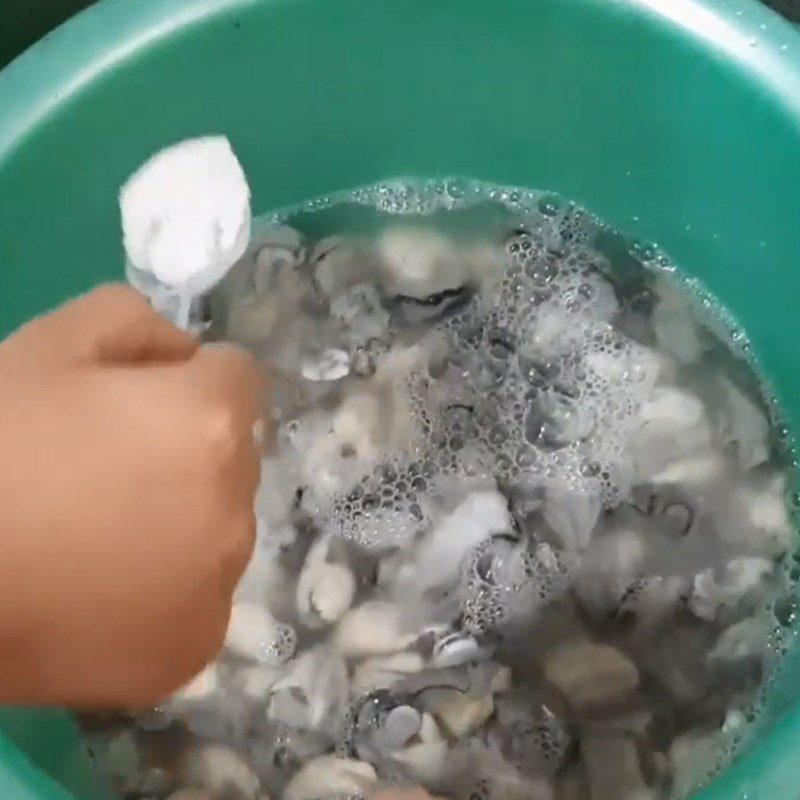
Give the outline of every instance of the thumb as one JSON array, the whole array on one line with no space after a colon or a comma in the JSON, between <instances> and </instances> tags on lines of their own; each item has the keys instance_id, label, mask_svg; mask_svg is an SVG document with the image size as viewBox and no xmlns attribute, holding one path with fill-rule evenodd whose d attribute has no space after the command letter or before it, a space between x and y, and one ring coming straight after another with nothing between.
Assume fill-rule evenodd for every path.
<instances>
[{"instance_id":1,"label":"thumb","mask_svg":"<svg viewBox=\"0 0 800 800\"><path fill-rule=\"evenodd\" d=\"M153 361L182 361L191 358L198 349L198 343L192 336L177 328L153 310L139 292L123 285L106 285L68 303L58 311L38 321L36 326L41 334L50 335L76 357L109 364L134 363Z\"/></svg>"}]
</instances>

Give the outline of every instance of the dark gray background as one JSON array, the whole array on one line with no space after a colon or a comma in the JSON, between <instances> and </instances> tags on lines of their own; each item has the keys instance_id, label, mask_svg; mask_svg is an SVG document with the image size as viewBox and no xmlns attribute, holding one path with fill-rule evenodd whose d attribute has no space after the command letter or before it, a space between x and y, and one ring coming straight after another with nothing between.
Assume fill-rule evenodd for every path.
<instances>
[{"instance_id":1,"label":"dark gray background","mask_svg":"<svg viewBox=\"0 0 800 800\"><path fill-rule=\"evenodd\" d=\"M66 19L91 4L94 0L0 0L0 65L5 64L33 43ZM793 21L800 23L800 0L763 0L766 4ZM138 0L127 0L134 3Z\"/></svg>"},{"instance_id":2,"label":"dark gray background","mask_svg":"<svg viewBox=\"0 0 800 800\"><path fill-rule=\"evenodd\" d=\"M765 0L766 4L770 6L791 20L800 23L800 0Z\"/></svg>"},{"instance_id":3,"label":"dark gray background","mask_svg":"<svg viewBox=\"0 0 800 800\"><path fill-rule=\"evenodd\" d=\"M92 4L95 0L0 0L0 65L7 63L28 47L71 16ZM129 0L130 3L138 0Z\"/></svg>"}]
</instances>

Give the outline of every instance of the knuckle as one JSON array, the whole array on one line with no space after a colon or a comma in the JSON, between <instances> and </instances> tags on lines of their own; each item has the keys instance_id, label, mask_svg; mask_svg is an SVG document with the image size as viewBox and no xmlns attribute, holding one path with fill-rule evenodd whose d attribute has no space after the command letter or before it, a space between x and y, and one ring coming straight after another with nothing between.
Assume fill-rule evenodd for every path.
<instances>
[{"instance_id":1,"label":"knuckle","mask_svg":"<svg viewBox=\"0 0 800 800\"><path fill-rule=\"evenodd\" d=\"M121 312L132 311L137 312L151 308L142 294L131 287L121 284L105 284L88 293L87 298Z\"/></svg>"},{"instance_id":2,"label":"knuckle","mask_svg":"<svg viewBox=\"0 0 800 800\"><path fill-rule=\"evenodd\" d=\"M135 709L147 709L155 707L166 697L170 695L175 689L169 682L161 681L157 684L148 684L139 685L129 679L125 699L125 704Z\"/></svg>"},{"instance_id":3,"label":"knuckle","mask_svg":"<svg viewBox=\"0 0 800 800\"><path fill-rule=\"evenodd\" d=\"M222 577L223 590L226 594L234 590L252 557L256 540L256 528L255 519L251 514L251 518L237 525L229 526L218 553L219 567Z\"/></svg>"},{"instance_id":4,"label":"knuckle","mask_svg":"<svg viewBox=\"0 0 800 800\"><path fill-rule=\"evenodd\" d=\"M221 603L219 609L210 616L205 637L197 653L196 674L200 672L205 666L218 657L224 646L226 638L230 615L230 602Z\"/></svg>"},{"instance_id":5,"label":"knuckle","mask_svg":"<svg viewBox=\"0 0 800 800\"><path fill-rule=\"evenodd\" d=\"M130 666L125 689L125 704L137 708L152 708L184 687L218 656L224 646L231 606L231 599L213 590L205 590L194 598L182 613L166 617L161 629L149 642L149 647L132 655L127 662Z\"/></svg>"},{"instance_id":6,"label":"knuckle","mask_svg":"<svg viewBox=\"0 0 800 800\"><path fill-rule=\"evenodd\" d=\"M256 541L256 524L254 515L251 514L244 522L237 526L233 539L234 544L233 549L233 555L236 560L235 570L239 572L243 571L252 556Z\"/></svg>"},{"instance_id":7,"label":"knuckle","mask_svg":"<svg viewBox=\"0 0 800 800\"><path fill-rule=\"evenodd\" d=\"M156 666L150 664L138 675L129 673L126 691L128 704L136 708L151 708L156 706L166 698L179 689L185 682L180 671L173 666L175 660L171 659Z\"/></svg>"},{"instance_id":8,"label":"knuckle","mask_svg":"<svg viewBox=\"0 0 800 800\"><path fill-rule=\"evenodd\" d=\"M225 366L229 372L233 372L237 370L257 370L257 362L254 356L250 352L239 346L228 342L214 342L204 346L204 352L207 358L212 359L218 363Z\"/></svg>"},{"instance_id":9,"label":"knuckle","mask_svg":"<svg viewBox=\"0 0 800 800\"><path fill-rule=\"evenodd\" d=\"M244 372L258 372L258 364L256 359L253 354L241 347L229 347L228 352L231 363Z\"/></svg>"},{"instance_id":10,"label":"knuckle","mask_svg":"<svg viewBox=\"0 0 800 800\"><path fill-rule=\"evenodd\" d=\"M225 356L229 363L233 380L239 387L246 386L254 386L260 384L261 380L261 372L259 368L258 363L253 354L239 347L230 347L225 354Z\"/></svg>"},{"instance_id":11,"label":"knuckle","mask_svg":"<svg viewBox=\"0 0 800 800\"><path fill-rule=\"evenodd\" d=\"M200 627L196 629L191 646L183 646L172 661L173 669L169 679L171 693L181 688L203 671L205 667L217 658L223 648L227 632L228 616L216 608L207 613Z\"/></svg>"},{"instance_id":12,"label":"knuckle","mask_svg":"<svg viewBox=\"0 0 800 800\"><path fill-rule=\"evenodd\" d=\"M230 600L223 604L209 640L208 654L212 659L217 657L224 647L227 636L231 613L231 603Z\"/></svg>"},{"instance_id":13,"label":"knuckle","mask_svg":"<svg viewBox=\"0 0 800 800\"><path fill-rule=\"evenodd\" d=\"M237 481L242 487L248 506L248 510L252 512L252 502L259 486L261 481L262 463L257 444L252 440L246 453L242 453L240 460L240 468Z\"/></svg>"},{"instance_id":14,"label":"knuckle","mask_svg":"<svg viewBox=\"0 0 800 800\"><path fill-rule=\"evenodd\" d=\"M233 407L225 403L216 403L206 412L205 427L206 442L216 455L225 457L235 454L241 437L241 423Z\"/></svg>"}]
</instances>

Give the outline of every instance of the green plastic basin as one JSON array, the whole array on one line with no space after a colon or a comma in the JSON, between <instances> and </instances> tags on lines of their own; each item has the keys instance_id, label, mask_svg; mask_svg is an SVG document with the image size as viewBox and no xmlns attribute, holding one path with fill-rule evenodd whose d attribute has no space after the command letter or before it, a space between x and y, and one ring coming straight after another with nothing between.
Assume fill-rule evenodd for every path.
<instances>
[{"instance_id":1,"label":"green plastic basin","mask_svg":"<svg viewBox=\"0 0 800 800\"><path fill-rule=\"evenodd\" d=\"M800 428L800 312L800 33L750 0L126 0L104 0L54 33L0 73L0 333L99 281L123 276L116 193L124 178L154 150L183 137L215 132L229 134L248 172L259 211L396 175L439 176L461 174L494 182L548 188L581 203L632 235L658 243L719 297L749 332L756 352L794 426ZM74 726L64 712L7 710L0 715L0 797L10 800L86 800L94 795ZM800 647L793 648L771 692L761 733L727 773L702 794L704 800L794 800L800 790Z\"/></svg>"}]
</instances>

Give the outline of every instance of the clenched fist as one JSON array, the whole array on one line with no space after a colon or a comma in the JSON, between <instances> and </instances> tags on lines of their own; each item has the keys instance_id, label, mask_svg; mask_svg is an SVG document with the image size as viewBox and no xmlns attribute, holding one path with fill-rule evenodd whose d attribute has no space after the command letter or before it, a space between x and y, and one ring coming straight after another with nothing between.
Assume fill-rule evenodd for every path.
<instances>
[{"instance_id":1,"label":"clenched fist","mask_svg":"<svg viewBox=\"0 0 800 800\"><path fill-rule=\"evenodd\" d=\"M64 704L85 707L142 707L156 702L195 675L221 649L229 617L232 593L250 556L254 539L253 497L258 483L260 459L253 434L262 398L259 373L249 355L229 347L203 347L157 315L135 291L110 285L31 323L0 344L0 703Z\"/></svg>"}]
</instances>

